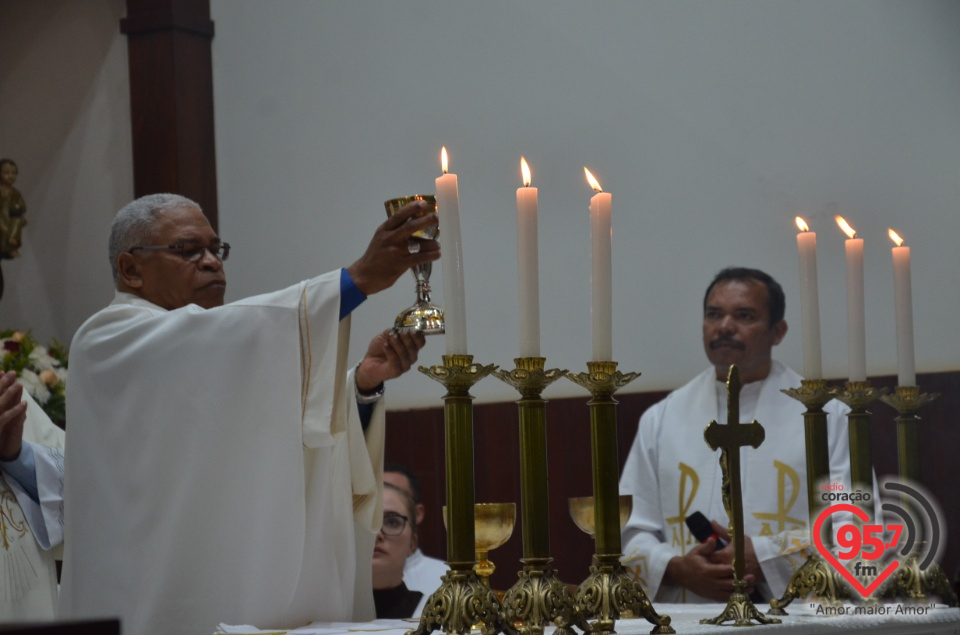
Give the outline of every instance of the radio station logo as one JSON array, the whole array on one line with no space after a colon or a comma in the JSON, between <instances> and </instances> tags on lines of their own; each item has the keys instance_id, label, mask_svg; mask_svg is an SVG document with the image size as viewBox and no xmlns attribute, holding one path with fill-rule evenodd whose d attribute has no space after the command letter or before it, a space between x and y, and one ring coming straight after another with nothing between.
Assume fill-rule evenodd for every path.
<instances>
[{"instance_id":1,"label":"radio station logo","mask_svg":"<svg viewBox=\"0 0 960 635\"><path fill-rule=\"evenodd\" d=\"M892 502L883 502L881 506L885 523L874 523L863 507L874 508L871 493L845 493L841 484L824 485L822 499L832 504L824 509L815 520L812 535L815 547L822 557L833 566L858 593L867 599L895 572L911 554L916 553L919 569L924 572L938 557L942 546L939 513L929 497L916 486L889 480L881 485L882 492L896 493L909 509ZM836 554L823 541L823 526L829 520L845 522L835 533L838 548ZM860 522L854 522L852 516Z\"/></svg>"}]
</instances>

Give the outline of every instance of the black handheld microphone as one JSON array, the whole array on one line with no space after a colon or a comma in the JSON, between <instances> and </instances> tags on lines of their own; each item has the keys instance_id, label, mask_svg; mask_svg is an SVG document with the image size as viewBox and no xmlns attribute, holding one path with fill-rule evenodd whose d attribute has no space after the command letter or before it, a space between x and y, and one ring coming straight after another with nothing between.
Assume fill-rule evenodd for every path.
<instances>
[{"instance_id":1,"label":"black handheld microphone","mask_svg":"<svg viewBox=\"0 0 960 635\"><path fill-rule=\"evenodd\" d=\"M711 523L701 512L697 511L687 517L685 521L692 534L702 543L712 537L716 539L716 547L719 551L728 544L720 538L713 529ZM753 602L760 605L766 601L756 589L750 596Z\"/></svg>"},{"instance_id":2,"label":"black handheld microphone","mask_svg":"<svg viewBox=\"0 0 960 635\"><path fill-rule=\"evenodd\" d=\"M697 511L686 518L685 522L695 538L702 543L712 537L716 539L717 549L721 549L725 547L727 543L720 538L715 532L709 520L701 512Z\"/></svg>"}]
</instances>

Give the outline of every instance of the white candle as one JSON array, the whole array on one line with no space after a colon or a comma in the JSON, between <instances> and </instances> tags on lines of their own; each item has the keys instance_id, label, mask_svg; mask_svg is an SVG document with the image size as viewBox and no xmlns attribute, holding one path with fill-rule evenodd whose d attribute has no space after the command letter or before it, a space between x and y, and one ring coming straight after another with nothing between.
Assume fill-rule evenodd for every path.
<instances>
[{"instance_id":1,"label":"white candle","mask_svg":"<svg viewBox=\"0 0 960 635\"><path fill-rule=\"evenodd\" d=\"M915 369L910 258L910 248L902 245L902 239L894 230L888 229L889 236L897 244L892 250L894 273L895 309L897 341L898 375L898 385L903 386L917 386Z\"/></svg>"},{"instance_id":2,"label":"white candle","mask_svg":"<svg viewBox=\"0 0 960 635\"><path fill-rule=\"evenodd\" d=\"M438 208L439 224L441 228L440 239L443 249L442 257L445 325L445 350L447 355L467 354L467 345L463 261L457 175L448 173L447 153L444 146L441 153L442 176L436 179L436 195Z\"/></svg>"},{"instance_id":3,"label":"white candle","mask_svg":"<svg viewBox=\"0 0 960 635\"><path fill-rule=\"evenodd\" d=\"M518 260L520 326L519 348L521 357L540 357L540 333L538 263L538 189L530 186L531 181L530 170L523 156L520 163L524 187L517 188Z\"/></svg>"},{"instance_id":4,"label":"white candle","mask_svg":"<svg viewBox=\"0 0 960 635\"><path fill-rule=\"evenodd\" d=\"M612 361L612 256L611 252L612 234L611 217L612 197L610 193L603 192L598 182L588 170L584 168L587 178L591 185L598 193L591 198L590 205L591 235L591 279L592 301L591 306L592 328L592 361Z\"/></svg>"},{"instance_id":5,"label":"white candle","mask_svg":"<svg viewBox=\"0 0 960 635\"><path fill-rule=\"evenodd\" d=\"M848 237L845 243L846 265L848 364L849 381L866 381L864 279L863 256L863 240L856 237L856 232L842 217L837 216L835 220Z\"/></svg>"},{"instance_id":6,"label":"white candle","mask_svg":"<svg viewBox=\"0 0 960 635\"><path fill-rule=\"evenodd\" d=\"M797 236L800 274L800 288L804 373L805 379L822 379L821 345L816 248L816 233L811 231L801 217L796 217L796 222L801 231Z\"/></svg>"}]
</instances>

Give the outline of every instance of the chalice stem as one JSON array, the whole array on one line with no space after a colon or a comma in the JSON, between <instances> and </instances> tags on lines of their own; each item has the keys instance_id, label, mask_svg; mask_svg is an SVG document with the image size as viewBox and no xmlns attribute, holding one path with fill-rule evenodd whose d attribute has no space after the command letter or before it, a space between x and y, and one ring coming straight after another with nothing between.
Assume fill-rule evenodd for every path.
<instances>
[{"instance_id":1,"label":"chalice stem","mask_svg":"<svg viewBox=\"0 0 960 635\"><path fill-rule=\"evenodd\" d=\"M420 305L428 305L431 303L431 299L430 295L431 289L429 282L431 263L428 263L415 268L419 270L423 266L426 270L425 275L420 275L419 271L414 272L417 282L417 286L416 290L417 294L417 303Z\"/></svg>"},{"instance_id":2,"label":"chalice stem","mask_svg":"<svg viewBox=\"0 0 960 635\"><path fill-rule=\"evenodd\" d=\"M495 570L495 564L488 559L488 551L478 550L476 553L477 563L475 567L476 572L485 586L489 589L490 587L490 577Z\"/></svg>"}]
</instances>

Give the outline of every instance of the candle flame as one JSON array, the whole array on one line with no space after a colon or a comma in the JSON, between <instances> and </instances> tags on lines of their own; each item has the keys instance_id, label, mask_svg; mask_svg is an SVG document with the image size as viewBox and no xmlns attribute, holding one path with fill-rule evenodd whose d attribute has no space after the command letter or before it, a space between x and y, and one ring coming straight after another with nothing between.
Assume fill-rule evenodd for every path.
<instances>
[{"instance_id":1,"label":"candle flame","mask_svg":"<svg viewBox=\"0 0 960 635\"><path fill-rule=\"evenodd\" d=\"M809 232L809 227L805 221L798 215L795 220L797 226L801 232Z\"/></svg>"},{"instance_id":2,"label":"candle flame","mask_svg":"<svg viewBox=\"0 0 960 635\"><path fill-rule=\"evenodd\" d=\"M838 225L850 239L856 238L856 232L842 216L836 215L835 219Z\"/></svg>"},{"instance_id":3,"label":"candle flame","mask_svg":"<svg viewBox=\"0 0 960 635\"><path fill-rule=\"evenodd\" d=\"M441 166L443 174L447 174L448 170L448 157L446 148L443 145L441 152Z\"/></svg>"},{"instance_id":4,"label":"candle flame","mask_svg":"<svg viewBox=\"0 0 960 635\"><path fill-rule=\"evenodd\" d=\"M586 167L584 167L584 171L588 182L595 191L599 192L603 191L598 181Z\"/></svg>"},{"instance_id":5,"label":"candle flame","mask_svg":"<svg viewBox=\"0 0 960 635\"><path fill-rule=\"evenodd\" d=\"M521 157L521 170L523 185L526 186L530 186L531 182L531 173L528 165L524 157Z\"/></svg>"},{"instance_id":6,"label":"candle flame","mask_svg":"<svg viewBox=\"0 0 960 635\"><path fill-rule=\"evenodd\" d=\"M902 246L903 238L895 231L891 228L888 228L888 234L891 239L898 247Z\"/></svg>"}]
</instances>

